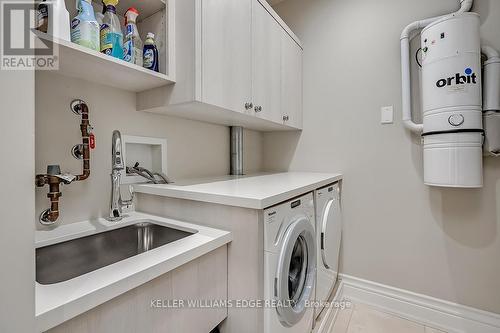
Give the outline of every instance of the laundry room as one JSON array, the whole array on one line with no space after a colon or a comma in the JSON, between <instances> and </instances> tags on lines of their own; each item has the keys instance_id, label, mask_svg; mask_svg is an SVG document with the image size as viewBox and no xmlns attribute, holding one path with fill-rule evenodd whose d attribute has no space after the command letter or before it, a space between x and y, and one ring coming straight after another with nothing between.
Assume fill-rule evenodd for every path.
<instances>
[{"instance_id":1,"label":"laundry room","mask_svg":"<svg viewBox=\"0 0 500 333\"><path fill-rule=\"evenodd\" d=\"M500 0L27 0L0 1L0 76L2 97L1 168L4 180L0 229L0 333L500 333Z\"/></svg>"}]
</instances>

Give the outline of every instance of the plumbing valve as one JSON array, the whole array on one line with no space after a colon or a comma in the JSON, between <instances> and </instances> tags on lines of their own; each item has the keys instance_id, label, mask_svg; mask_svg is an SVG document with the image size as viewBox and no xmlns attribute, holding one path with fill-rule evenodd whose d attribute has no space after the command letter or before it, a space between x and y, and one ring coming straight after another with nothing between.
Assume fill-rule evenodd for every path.
<instances>
[{"instance_id":1,"label":"plumbing valve","mask_svg":"<svg viewBox=\"0 0 500 333\"><path fill-rule=\"evenodd\" d=\"M87 179L90 175L90 150L95 148L95 138L91 132L93 129L89 122L89 109L85 102L81 100L74 100L71 104L71 111L80 116L81 120L80 128L82 139L82 143L74 146L71 151L72 155L76 158L82 160L82 174L78 175L73 175L68 173L62 174L59 165L49 165L47 168L47 173L36 175L35 182L37 187L49 186L49 191L47 195L50 201L50 207L42 212L38 221L44 225L53 225L57 220L59 216L59 200L62 195L60 188L61 183L68 185L75 181L81 181Z\"/></svg>"}]
</instances>

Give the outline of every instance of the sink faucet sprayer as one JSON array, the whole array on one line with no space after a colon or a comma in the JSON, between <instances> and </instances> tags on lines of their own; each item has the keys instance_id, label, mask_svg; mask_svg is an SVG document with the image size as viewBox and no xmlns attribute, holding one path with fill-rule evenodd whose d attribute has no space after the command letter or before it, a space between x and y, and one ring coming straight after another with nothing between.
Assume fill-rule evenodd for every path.
<instances>
[{"instance_id":1,"label":"sink faucet sprayer","mask_svg":"<svg viewBox=\"0 0 500 333\"><path fill-rule=\"evenodd\" d=\"M111 182L112 186L111 193L110 214L107 220L113 221L117 221L123 219L122 212L122 207L129 207L133 203L134 195L132 187L130 185L129 190L131 197L129 200L122 200L120 190L121 171L125 170L122 151L122 144L121 135L119 131L115 129L112 136L112 163Z\"/></svg>"}]
</instances>

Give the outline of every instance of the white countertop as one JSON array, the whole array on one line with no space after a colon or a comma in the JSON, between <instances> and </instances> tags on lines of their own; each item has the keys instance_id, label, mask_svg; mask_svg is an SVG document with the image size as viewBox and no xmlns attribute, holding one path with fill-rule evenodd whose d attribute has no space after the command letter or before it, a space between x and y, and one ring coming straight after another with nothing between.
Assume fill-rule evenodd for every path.
<instances>
[{"instance_id":1,"label":"white countertop","mask_svg":"<svg viewBox=\"0 0 500 333\"><path fill-rule=\"evenodd\" d=\"M197 258L218 248L232 241L230 232L136 212L132 212L120 222L111 222L101 219L64 225L50 231L36 231L36 244L37 248L84 236L149 220L157 224L188 231L197 231L195 234L102 268L63 282L49 285L42 285L36 282L36 322L38 331L44 331L56 326L103 303Z\"/></svg>"},{"instance_id":2,"label":"white countertop","mask_svg":"<svg viewBox=\"0 0 500 333\"><path fill-rule=\"evenodd\" d=\"M335 182L342 178L341 174L301 172L287 172L285 173L265 174L250 176L228 176L210 180L199 181L195 180L170 184L134 184L134 192L183 199L256 209L263 209Z\"/></svg>"}]
</instances>

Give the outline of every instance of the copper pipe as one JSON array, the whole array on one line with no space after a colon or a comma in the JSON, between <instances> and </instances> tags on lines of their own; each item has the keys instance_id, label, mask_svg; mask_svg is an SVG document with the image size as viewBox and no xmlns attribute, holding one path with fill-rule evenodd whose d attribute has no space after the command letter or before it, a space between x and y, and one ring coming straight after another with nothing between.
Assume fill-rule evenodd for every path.
<instances>
[{"instance_id":1,"label":"copper pipe","mask_svg":"<svg viewBox=\"0 0 500 333\"><path fill-rule=\"evenodd\" d=\"M49 184L49 191L47 195L50 201L50 208L43 212L40 217L40 221L42 224L49 225L53 224L59 217L59 200L62 195L60 188L60 183L69 184L73 181L65 179L60 176L61 172L59 166L48 166L47 170L47 174L36 175L36 187L42 187ZM78 101L80 102L72 107L74 112L81 115L81 122L80 127L82 139L82 169L83 167L82 174L75 176L74 181L83 181L90 177L90 134L91 126L89 122L89 110L87 106L83 101Z\"/></svg>"},{"instance_id":2,"label":"copper pipe","mask_svg":"<svg viewBox=\"0 0 500 333\"><path fill-rule=\"evenodd\" d=\"M58 219L59 215L59 199L62 195L60 188L60 184L64 181L60 178L56 176L47 174L45 175L36 175L36 186L41 187L48 183L49 187L49 191L47 195L50 201L51 205L49 209L45 213L43 217L47 222L54 222Z\"/></svg>"},{"instance_id":3,"label":"copper pipe","mask_svg":"<svg viewBox=\"0 0 500 333\"><path fill-rule=\"evenodd\" d=\"M82 119L80 127L82 139L83 151L83 169L82 174L76 176L76 181L81 181L87 179L90 175L90 136L89 131L90 127L89 118L89 110L86 104L82 102L78 106L80 109Z\"/></svg>"}]
</instances>

